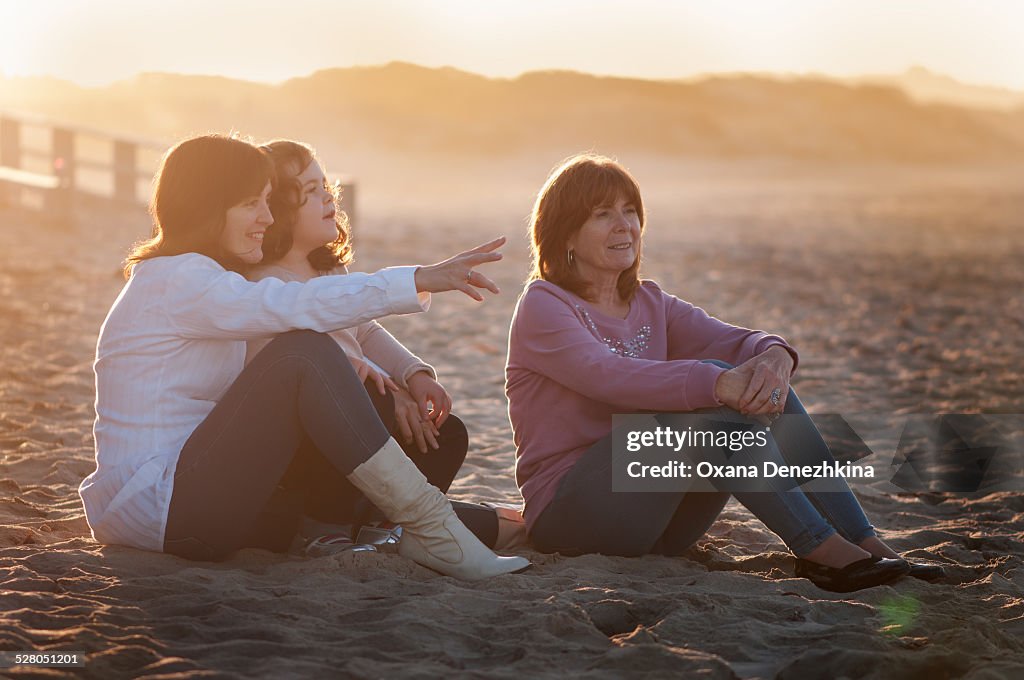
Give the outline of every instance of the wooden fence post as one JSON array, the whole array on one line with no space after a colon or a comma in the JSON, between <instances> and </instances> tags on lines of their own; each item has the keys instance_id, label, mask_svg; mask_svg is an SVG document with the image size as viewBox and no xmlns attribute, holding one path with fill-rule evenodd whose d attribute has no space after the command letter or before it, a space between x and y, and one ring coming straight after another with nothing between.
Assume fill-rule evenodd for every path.
<instances>
[{"instance_id":1,"label":"wooden fence post","mask_svg":"<svg viewBox=\"0 0 1024 680\"><path fill-rule=\"evenodd\" d=\"M15 169L20 168L21 158L20 129L20 122L10 118L0 117L0 166L7 166ZM20 188L5 183L0 186L0 203L8 202L15 204L20 203Z\"/></svg>"},{"instance_id":2,"label":"wooden fence post","mask_svg":"<svg viewBox=\"0 0 1024 680\"><path fill-rule=\"evenodd\" d=\"M354 225L357 219L356 214L356 185L354 180L350 177L346 177L340 180L341 194L341 199L339 208L346 213L350 225Z\"/></svg>"},{"instance_id":3,"label":"wooden fence post","mask_svg":"<svg viewBox=\"0 0 1024 680\"><path fill-rule=\"evenodd\" d=\"M136 145L132 142L121 140L114 140L113 150L114 198L126 202L135 202L136 198L137 174L137 160Z\"/></svg>"},{"instance_id":4,"label":"wooden fence post","mask_svg":"<svg viewBox=\"0 0 1024 680\"><path fill-rule=\"evenodd\" d=\"M52 132L52 159L54 173L60 180L60 185L58 189L50 193L51 201L50 208L57 212L66 214L71 212L73 195L75 188L75 172L76 168L74 142L74 132L67 129L55 127Z\"/></svg>"},{"instance_id":5,"label":"wooden fence post","mask_svg":"<svg viewBox=\"0 0 1024 680\"><path fill-rule=\"evenodd\" d=\"M20 122L10 118L0 117L0 165L18 169L21 166Z\"/></svg>"}]
</instances>

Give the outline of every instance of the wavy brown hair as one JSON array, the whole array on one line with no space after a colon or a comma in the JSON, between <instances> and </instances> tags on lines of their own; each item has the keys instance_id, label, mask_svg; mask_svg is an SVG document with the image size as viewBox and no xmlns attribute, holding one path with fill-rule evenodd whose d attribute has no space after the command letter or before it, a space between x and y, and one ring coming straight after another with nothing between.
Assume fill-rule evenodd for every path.
<instances>
[{"instance_id":1,"label":"wavy brown hair","mask_svg":"<svg viewBox=\"0 0 1024 680\"><path fill-rule=\"evenodd\" d=\"M153 222L152 237L133 245L125 262L124 273L127 279L136 264L150 258L196 252L210 257L229 270L242 271L247 265L220 245L228 209L250 197L260 195L268 182L274 178L274 167L267 155L251 142L234 135L208 134L182 141L167 151L154 178L154 190L149 209Z\"/></svg>"},{"instance_id":2,"label":"wavy brown hair","mask_svg":"<svg viewBox=\"0 0 1024 680\"><path fill-rule=\"evenodd\" d=\"M528 281L540 279L549 281L585 299L589 299L589 284L581 277L568 256L568 240L580 230L595 208L614 202L621 195L635 205L640 221L641 234L645 225L645 213L638 184L631 174L615 160L599 155L586 153L572 156L552 171L538 195L532 212L530 230L533 259L533 266ZM640 255L632 266L620 274L617 283L618 292L623 300L631 300L639 284Z\"/></svg>"},{"instance_id":3,"label":"wavy brown hair","mask_svg":"<svg viewBox=\"0 0 1024 680\"><path fill-rule=\"evenodd\" d=\"M299 209L308 199L298 178L312 163L319 162L313 149L307 145L289 140L275 140L262 146L272 160L275 171L275 190L271 196L270 207L275 222L267 229L263 243L263 264L269 264L282 258L293 246L293 232ZM310 252L306 257L314 268L321 272L330 271L336 267L349 264L353 259L348 215L338 207L342 195L337 185L328 185L328 189L334 198L336 212L335 219L338 235L335 240Z\"/></svg>"}]
</instances>

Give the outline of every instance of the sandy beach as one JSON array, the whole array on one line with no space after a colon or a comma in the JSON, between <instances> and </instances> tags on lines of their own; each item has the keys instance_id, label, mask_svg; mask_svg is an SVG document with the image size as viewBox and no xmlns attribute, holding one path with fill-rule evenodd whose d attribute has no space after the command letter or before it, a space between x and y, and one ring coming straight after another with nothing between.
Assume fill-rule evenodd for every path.
<instances>
[{"instance_id":1,"label":"sandy beach","mask_svg":"<svg viewBox=\"0 0 1024 680\"><path fill-rule=\"evenodd\" d=\"M78 650L87 654L85 669L0 669L9 677L346 677L593 678L650 677L754 678L1016 678L1024 676L1024 501L1019 478L977 493L915 494L893 487L888 475L854 486L872 522L896 550L945 565L948 578L934 584L909 579L843 596L792 576L793 559L780 540L733 500L708 535L683 558L563 557L522 550L536 565L528 572L470 584L441 576L396 555L361 553L310 559L246 549L222 564L193 563L171 556L93 543L75 490L93 467L93 354L99 325L122 284L120 261L128 244L149 231L145 212L89 205L69 224L23 208L0 207L0 650ZM848 415L889 472L900 418L919 413L998 413L1019 438L1024 399L1020 337L1024 334L1024 191L1005 173L903 173L880 179L870 170L784 182L736 178L695 169L687 176L639 173L651 209L643 274L729 322L780 333L802 352L794 385L812 413ZM453 498L520 503L502 381L507 327L528 266L524 218L530 204L504 196L492 211L403 214L369 204L356 234L357 269L436 260L502 232L510 236L505 260L489 270L504 292L480 306L459 295L436 296L431 312L383 323L437 369L471 435L470 455L452 490ZM546 167L530 175L536 189Z\"/></svg>"}]
</instances>

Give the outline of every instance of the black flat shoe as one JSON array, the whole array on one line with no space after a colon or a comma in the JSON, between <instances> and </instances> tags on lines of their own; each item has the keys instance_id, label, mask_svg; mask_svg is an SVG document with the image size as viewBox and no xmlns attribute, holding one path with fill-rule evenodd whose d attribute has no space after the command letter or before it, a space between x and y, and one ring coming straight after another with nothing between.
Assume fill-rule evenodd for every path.
<instances>
[{"instance_id":1,"label":"black flat shoe","mask_svg":"<svg viewBox=\"0 0 1024 680\"><path fill-rule=\"evenodd\" d=\"M796 562L795 575L809 580L823 590L843 593L888 583L910 572L911 567L905 560L874 557L869 557L854 562L842 568L834 568L797 558Z\"/></svg>"},{"instance_id":2,"label":"black flat shoe","mask_svg":"<svg viewBox=\"0 0 1024 680\"><path fill-rule=\"evenodd\" d=\"M903 559L910 565L910 569L907 575L919 579L927 581L935 581L945 577L945 570L941 565L929 563L916 563Z\"/></svg>"}]
</instances>

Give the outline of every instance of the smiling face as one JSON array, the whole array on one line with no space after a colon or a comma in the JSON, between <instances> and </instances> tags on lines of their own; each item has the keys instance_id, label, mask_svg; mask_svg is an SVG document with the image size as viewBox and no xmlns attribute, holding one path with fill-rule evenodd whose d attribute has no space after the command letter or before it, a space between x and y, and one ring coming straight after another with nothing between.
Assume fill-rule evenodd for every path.
<instances>
[{"instance_id":1,"label":"smiling face","mask_svg":"<svg viewBox=\"0 0 1024 680\"><path fill-rule=\"evenodd\" d=\"M319 164L313 159L302 173L296 176L300 191L299 204L292 232L292 250L298 250L303 257L315 249L335 241L339 235L336 219L336 209L334 195Z\"/></svg>"},{"instance_id":2,"label":"smiling face","mask_svg":"<svg viewBox=\"0 0 1024 680\"><path fill-rule=\"evenodd\" d=\"M260 195L247 197L227 210L224 229L221 234L220 241L221 248L226 252L240 259L247 264L258 264L263 258L262 244L266 229L274 222L268 204L272 184L268 181Z\"/></svg>"},{"instance_id":3,"label":"smiling face","mask_svg":"<svg viewBox=\"0 0 1024 680\"><path fill-rule=\"evenodd\" d=\"M616 280L620 274L633 266L640 254L641 244L641 221L637 206L624 195L618 194L614 200L595 207L580 229L569 238L568 247L573 253L577 272L588 284Z\"/></svg>"},{"instance_id":4,"label":"smiling face","mask_svg":"<svg viewBox=\"0 0 1024 680\"><path fill-rule=\"evenodd\" d=\"M587 153L573 156L551 172L537 196L531 218L530 230L534 263L530 279L546 280L593 302L599 296L605 299L613 285L621 301L631 300L640 283L639 274L641 250L641 238L646 222L644 206L638 183L624 166L608 157Z\"/></svg>"}]
</instances>

